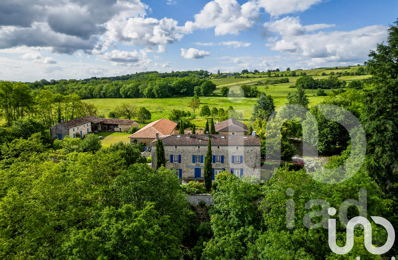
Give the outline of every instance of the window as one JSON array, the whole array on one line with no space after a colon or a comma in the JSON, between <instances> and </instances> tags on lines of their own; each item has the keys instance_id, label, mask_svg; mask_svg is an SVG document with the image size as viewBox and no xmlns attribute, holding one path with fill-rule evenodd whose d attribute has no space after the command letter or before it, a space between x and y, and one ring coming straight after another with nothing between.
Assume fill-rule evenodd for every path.
<instances>
[{"instance_id":1,"label":"window","mask_svg":"<svg viewBox=\"0 0 398 260\"><path fill-rule=\"evenodd\" d=\"M175 149L177 149L177 146L175 146Z\"/></svg>"},{"instance_id":2,"label":"window","mask_svg":"<svg viewBox=\"0 0 398 260\"><path fill-rule=\"evenodd\" d=\"M215 175L217 175L221 173L221 172L225 170L222 169L214 169Z\"/></svg>"},{"instance_id":3,"label":"window","mask_svg":"<svg viewBox=\"0 0 398 260\"><path fill-rule=\"evenodd\" d=\"M200 163L201 161L201 155L196 155L195 158L195 162Z\"/></svg>"},{"instance_id":4,"label":"window","mask_svg":"<svg viewBox=\"0 0 398 260\"><path fill-rule=\"evenodd\" d=\"M216 156L215 161L217 162L221 162L221 155L216 155L215 158Z\"/></svg>"},{"instance_id":5,"label":"window","mask_svg":"<svg viewBox=\"0 0 398 260\"><path fill-rule=\"evenodd\" d=\"M77 130L79 130L79 127L77 127Z\"/></svg>"},{"instance_id":6,"label":"window","mask_svg":"<svg viewBox=\"0 0 398 260\"><path fill-rule=\"evenodd\" d=\"M243 156L232 156L232 163L238 164L243 163Z\"/></svg>"},{"instance_id":7,"label":"window","mask_svg":"<svg viewBox=\"0 0 398 260\"><path fill-rule=\"evenodd\" d=\"M235 135L235 133L232 133L232 135Z\"/></svg>"},{"instance_id":8,"label":"window","mask_svg":"<svg viewBox=\"0 0 398 260\"><path fill-rule=\"evenodd\" d=\"M75 128L73 128L73 132L75 132Z\"/></svg>"},{"instance_id":9,"label":"window","mask_svg":"<svg viewBox=\"0 0 398 260\"><path fill-rule=\"evenodd\" d=\"M170 155L170 163L181 163L181 155Z\"/></svg>"},{"instance_id":10,"label":"window","mask_svg":"<svg viewBox=\"0 0 398 260\"><path fill-rule=\"evenodd\" d=\"M234 169L234 172L235 176L240 177L240 171L241 173L240 169Z\"/></svg>"}]
</instances>

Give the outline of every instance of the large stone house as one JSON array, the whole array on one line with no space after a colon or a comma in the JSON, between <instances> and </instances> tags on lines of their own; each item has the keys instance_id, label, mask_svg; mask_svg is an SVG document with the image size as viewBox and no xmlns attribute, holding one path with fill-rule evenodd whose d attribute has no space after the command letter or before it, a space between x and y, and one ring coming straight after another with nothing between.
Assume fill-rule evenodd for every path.
<instances>
[{"instance_id":1,"label":"large stone house","mask_svg":"<svg viewBox=\"0 0 398 260\"><path fill-rule=\"evenodd\" d=\"M247 127L244 123L237 121L233 119L230 119L223 121L215 125L215 131L222 135L244 135L248 132L248 128Z\"/></svg>"},{"instance_id":2,"label":"large stone house","mask_svg":"<svg viewBox=\"0 0 398 260\"><path fill-rule=\"evenodd\" d=\"M209 137L211 140L212 149L213 159L212 157L213 178L222 171L226 171L239 176L254 176L260 179L261 171L261 141L254 131L252 135L223 135L219 134L215 135L172 135L161 138L163 143L167 162L165 167L176 170L180 179L186 181L203 179L204 175L204 161L208 148L207 148ZM151 144L152 167L156 169L156 139Z\"/></svg>"},{"instance_id":3,"label":"large stone house","mask_svg":"<svg viewBox=\"0 0 398 260\"><path fill-rule=\"evenodd\" d=\"M135 133L129 136L131 144L132 142L133 144L134 140L145 145L145 150L150 147L151 142L156 139L156 132L160 138L170 135L174 134L175 131L177 126L177 123L171 121L163 118L158 120L147 125Z\"/></svg>"},{"instance_id":4,"label":"large stone house","mask_svg":"<svg viewBox=\"0 0 398 260\"><path fill-rule=\"evenodd\" d=\"M134 126L139 127L139 123L133 120L115 119L108 119L100 118L93 116L89 116L85 117L79 118L65 122L62 122L51 127L50 126L50 131L52 139L64 140L65 136L70 136L74 138L78 136L82 138L86 135L93 132L102 131L109 131L120 132L127 131Z\"/></svg>"}]
</instances>

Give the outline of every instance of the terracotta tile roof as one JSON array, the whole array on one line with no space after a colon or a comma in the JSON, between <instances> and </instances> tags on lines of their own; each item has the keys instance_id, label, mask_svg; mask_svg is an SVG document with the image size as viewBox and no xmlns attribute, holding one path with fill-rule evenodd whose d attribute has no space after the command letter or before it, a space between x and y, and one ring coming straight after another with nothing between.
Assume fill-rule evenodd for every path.
<instances>
[{"instance_id":1,"label":"terracotta tile roof","mask_svg":"<svg viewBox=\"0 0 398 260\"><path fill-rule=\"evenodd\" d=\"M103 118L102 123L106 124L110 124L125 125L131 125L137 121L132 120L120 119L104 119Z\"/></svg>"},{"instance_id":2,"label":"terracotta tile roof","mask_svg":"<svg viewBox=\"0 0 398 260\"><path fill-rule=\"evenodd\" d=\"M212 146L261 146L261 142L259 136L245 135L209 135L209 139L210 137ZM163 145L166 146L208 146L208 138L204 135L198 135L198 139L195 135L183 135L173 135L167 136L162 138ZM157 140L154 140L150 145L155 145Z\"/></svg>"},{"instance_id":3,"label":"terracotta tile roof","mask_svg":"<svg viewBox=\"0 0 398 260\"><path fill-rule=\"evenodd\" d=\"M128 125L132 125L132 124L137 121L132 120L118 119L108 119L100 118L93 116L88 116L86 117L78 118L70 121L61 123L63 125L70 128L73 127L88 123L96 123L94 124L100 123L109 124Z\"/></svg>"},{"instance_id":4,"label":"terracotta tile roof","mask_svg":"<svg viewBox=\"0 0 398 260\"><path fill-rule=\"evenodd\" d=\"M228 119L228 120L221 122L215 125L215 128L216 132L246 132L248 131L247 127L244 123L237 121L233 119Z\"/></svg>"},{"instance_id":5,"label":"terracotta tile roof","mask_svg":"<svg viewBox=\"0 0 398 260\"><path fill-rule=\"evenodd\" d=\"M156 138L156 133L159 132L159 137L162 137L167 136L172 134L174 130L177 126L177 123L171 121L163 118L163 119L158 120L147 125L135 133L128 137L132 139L141 138Z\"/></svg>"},{"instance_id":6,"label":"terracotta tile roof","mask_svg":"<svg viewBox=\"0 0 398 260\"><path fill-rule=\"evenodd\" d=\"M88 117L84 117L75 119L65 122L61 123L63 125L70 128L73 127L79 126L84 124L93 122L93 123L97 123L97 122L100 119L94 116L86 116ZM99 122L100 122L103 120L101 119Z\"/></svg>"}]
</instances>

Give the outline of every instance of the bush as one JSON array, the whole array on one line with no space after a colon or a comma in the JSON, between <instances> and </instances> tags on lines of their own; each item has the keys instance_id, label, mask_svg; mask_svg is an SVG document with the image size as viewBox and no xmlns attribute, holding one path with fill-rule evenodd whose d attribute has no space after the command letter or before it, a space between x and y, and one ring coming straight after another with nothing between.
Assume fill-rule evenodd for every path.
<instances>
[{"instance_id":1,"label":"bush","mask_svg":"<svg viewBox=\"0 0 398 260\"><path fill-rule=\"evenodd\" d=\"M82 147L86 153L87 152L95 153L100 150L102 146L101 141L97 135L91 134L87 134L89 135L86 135L82 142Z\"/></svg>"},{"instance_id":2,"label":"bush","mask_svg":"<svg viewBox=\"0 0 398 260\"><path fill-rule=\"evenodd\" d=\"M117 119L118 117L118 116L117 112L113 111L112 111L108 113L108 118Z\"/></svg>"},{"instance_id":3,"label":"bush","mask_svg":"<svg viewBox=\"0 0 398 260\"><path fill-rule=\"evenodd\" d=\"M147 163L151 163L152 161L152 157L150 156L145 159L147 159Z\"/></svg>"},{"instance_id":4,"label":"bush","mask_svg":"<svg viewBox=\"0 0 398 260\"><path fill-rule=\"evenodd\" d=\"M187 184L183 185L181 185L181 187L185 193L191 195L198 194L202 194L207 192L206 188L204 184L197 181L191 181Z\"/></svg>"},{"instance_id":5,"label":"bush","mask_svg":"<svg viewBox=\"0 0 398 260\"><path fill-rule=\"evenodd\" d=\"M291 85L291 86L288 87L290 88L296 88L296 86L295 85Z\"/></svg>"},{"instance_id":6,"label":"bush","mask_svg":"<svg viewBox=\"0 0 398 260\"><path fill-rule=\"evenodd\" d=\"M318 89L316 95L319 96L327 96L326 92L322 89Z\"/></svg>"},{"instance_id":7,"label":"bush","mask_svg":"<svg viewBox=\"0 0 398 260\"><path fill-rule=\"evenodd\" d=\"M129 129L128 133L131 134L133 134L138 131L138 128L135 126L133 126L133 127Z\"/></svg>"}]
</instances>

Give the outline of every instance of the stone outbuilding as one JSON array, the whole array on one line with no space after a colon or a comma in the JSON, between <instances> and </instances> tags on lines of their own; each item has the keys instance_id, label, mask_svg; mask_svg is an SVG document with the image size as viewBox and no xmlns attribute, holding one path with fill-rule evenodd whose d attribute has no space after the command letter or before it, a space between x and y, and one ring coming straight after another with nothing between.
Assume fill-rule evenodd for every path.
<instances>
[{"instance_id":1,"label":"stone outbuilding","mask_svg":"<svg viewBox=\"0 0 398 260\"><path fill-rule=\"evenodd\" d=\"M82 138L86 135L93 132L104 131L119 132L128 131L132 126L139 127L139 123L133 120L115 119L108 119L100 118L93 116L84 117L75 119L66 122L62 122L51 127L50 128L51 137L54 141L55 139L62 140L67 136L70 136L75 139L78 135Z\"/></svg>"},{"instance_id":2,"label":"stone outbuilding","mask_svg":"<svg viewBox=\"0 0 398 260\"><path fill-rule=\"evenodd\" d=\"M174 134L175 131L177 126L177 123L176 123L164 118L158 120L147 125L135 133L129 136L131 144L132 142L133 144L134 140L145 145L144 149L147 150L150 146L151 142L155 140L157 132L160 138Z\"/></svg>"},{"instance_id":3,"label":"stone outbuilding","mask_svg":"<svg viewBox=\"0 0 398 260\"><path fill-rule=\"evenodd\" d=\"M174 135L161 137L163 144L167 163L165 167L176 170L179 178L185 181L195 180L203 180L204 174L204 161L207 151L208 140L211 139L212 151L213 156L212 160L213 176L213 181L216 175L223 171L227 171L240 177L245 176L253 176L260 179L261 173L261 142L259 136L255 135L223 135L219 134L215 135ZM156 170L156 139L151 144L152 167Z\"/></svg>"},{"instance_id":4,"label":"stone outbuilding","mask_svg":"<svg viewBox=\"0 0 398 260\"><path fill-rule=\"evenodd\" d=\"M245 135L248 131L248 130L247 126L243 123L233 119L229 119L227 120L226 120L216 124L215 127L216 132L217 132L222 135Z\"/></svg>"}]
</instances>

